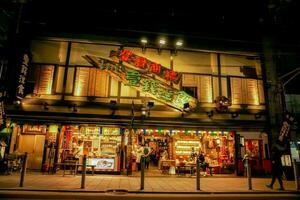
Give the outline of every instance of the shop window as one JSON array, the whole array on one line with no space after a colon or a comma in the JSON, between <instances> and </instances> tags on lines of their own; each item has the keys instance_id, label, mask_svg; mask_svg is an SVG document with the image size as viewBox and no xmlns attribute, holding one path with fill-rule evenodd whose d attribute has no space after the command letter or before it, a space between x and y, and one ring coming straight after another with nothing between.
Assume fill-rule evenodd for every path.
<instances>
[{"instance_id":1,"label":"shop window","mask_svg":"<svg viewBox=\"0 0 300 200\"><path fill-rule=\"evenodd\" d=\"M55 67L52 65L35 65L35 73L34 78L35 76L35 81L34 94L51 94L52 92L53 79L54 71Z\"/></svg>"},{"instance_id":2,"label":"shop window","mask_svg":"<svg viewBox=\"0 0 300 200\"><path fill-rule=\"evenodd\" d=\"M196 95L194 95L194 97L197 96L197 98L199 101L200 102L212 102L213 100L212 82L212 78L211 76L199 75L187 74L183 74L182 85L183 88L189 88L192 90L191 88L197 88Z\"/></svg>"},{"instance_id":3,"label":"shop window","mask_svg":"<svg viewBox=\"0 0 300 200\"><path fill-rule=\"evenodd\" d=\"M55 41L51 41L33 40L31 43L31 48L30 48L32 55L32 61L35 63L47 63L64 65L66 61L67 48L68 44L67 42Z\"/></svg>"},{"instance_id":4,"label":"shop window","mask_svg":"<svg viewBox=\"0 0 300 200\"><path fill-rule=\"evenodd\" d=\"M136 97L137 95L137 90L132 88L132 87L125 85L122 83L121 86L121 96L124 97Z\"/></svg>"},{"instance_id":5,"label":"shop window","mask_svg":"<svg viewBox=\"0 0 300 200\"><path fill-rule=\"evenodd\" d=\"M63 126L62 131L61 144L62 150L59 156L59 160L62 162L67 159L74 159L74 154L79 159L79 163L82 163L82 159L84 155L88 155L87 164L90 165L95 165L95 170L98 171L104 170L105 171L120 171L120 166L119 160L121 140L122 138L120 133L121 129L116 127L102 127L94 125L90 125L88 126L84 125L82 126Z\"/></svg>"},{"instance_id":6,"label":"shop window","mask_svg":"<svg viewBox=\"0 0 300 200\"><path fill-rule=\"evenodd\" d=\"M261 90L263 89L261 85L258 84L260 83L258 80L254 79L231 78L230 78L231 90L232 104L238 105L239 104L258 105L261 103L264 103L263 91Z\"/></svg>"},{"instance_id":7,"label":"shop window","mask_svg":"<svg viewBox=\"0 0 300 200\"><path fill-rule=\"evenodd\" d=\"M63 83L64 79L65 67L58 67L57 71L56 72L54 81L55 83L55 92L58 93L62 93L63 91Z\"/></svg>"},{"instance_id":8,"label":"shop window","mask_svg":"<svg viewBox=\"0 0 300 200\"><path fill-rule=\"evenodd\" d=\"M90 55L104 58L109 59L110 51L113 50L118 50L120 46L104 45L93 44L77 43L72 43L71 51L70 56L70 65L74 65L91 66L91 64L84 59L83 56L88 55Z\"/></svg>"},{"instance_id":9,"label":"shop window","mask_svg":"<svg viewBox=\"0 0 300 200\"><path fill-rule=\"evenodd\" d=\"M118 96L119 86L119 82L117 80L113 79L111 79L110 82L110 96L112 97L116 97Z\"/></svg>"},{"instance_id":10,"label":"shop window","mask_svg":"<svg viewBox=\"0 0 300 200\"><path fill-rule=\"evenodd\" d=\"M103 97L107 97L108 95L108 75L104 72L98 69L86 67L77 67L76 69L75 82L74 95L77 96L90 96Z\"/></svg>"},{"instance_id":11,"label":"shop window","mask_svg":"<svg viewBox=\"0 0 300 200\"><path fill-rule=\"evenodd\" d=\"M67 71L67 76L66 91L65 89L66 94L72 94L74 85L73 82L74 84L74 77L75 71L75 67L69 67Z\"/></svg>"},{"instance_id":12,"label":"shop window","mask_svg":"<svg viewBox=\"0 0 300 200\"><path fill-rule=\"evenodd\" d=\"M221 75L240 76L240 77L253 78L259 78L262 76L261 71L261 63L259 59L255 56L243 56L233 55L221 54L220 58L221 66Z\"/></svg>"},{"instance_id":13,"label":"shop window","mask_svg":"<svg viewBox=\"0 0 300 200\"><path fill-rule=\"evenodd\" d=\"M245 146L246 154L253 158L259 158L260 156L260 154L259 149L260 151L259 144L259 140L246 140L245 142Z\"/></svg>"},{"instance_id":14,"label":"shop window","mask_svg":"<svg viewBox=\"0 0 300 200\"><path fill-rule=\"evenodd\" d=\"M173 57L173 69L176 71L181 72L192 73L213 74L217 71L216 64L215 66L216 61L216 57L211 54L213 53L199 52L190 52L178 51L177 55Z\"/></svg>"}]
</instances>

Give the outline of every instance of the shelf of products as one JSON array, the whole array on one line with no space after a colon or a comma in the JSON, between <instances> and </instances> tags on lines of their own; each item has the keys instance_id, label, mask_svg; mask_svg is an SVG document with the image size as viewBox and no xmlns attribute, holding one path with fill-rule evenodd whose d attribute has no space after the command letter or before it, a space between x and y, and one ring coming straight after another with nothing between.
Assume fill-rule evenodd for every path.
<instances>
[{"instance_id":1,"label":"shelf of products","mask_svg":"<svg viewBox=\"0 0 300 200\"><path fill-rule=\"evenodd\" d=\"M178 155L190 155L192 151L192 148L194 148L194 150L197 154L199 152L200 146L200 141L198 140L177 140L175 143L175 154Z\"/></svg>"},{"instance_id":2,"label":"shelf of products","mask_svg":"<svg viewBox=\"0 0 300 200\"><path fill-rule=\"evenodd\" d=\"M101 155L115 155L119 149L118 149L121 143L121 141L120 128L102 128L102 134L100 137L100 145Z\"/></svg>"}]
</instances>

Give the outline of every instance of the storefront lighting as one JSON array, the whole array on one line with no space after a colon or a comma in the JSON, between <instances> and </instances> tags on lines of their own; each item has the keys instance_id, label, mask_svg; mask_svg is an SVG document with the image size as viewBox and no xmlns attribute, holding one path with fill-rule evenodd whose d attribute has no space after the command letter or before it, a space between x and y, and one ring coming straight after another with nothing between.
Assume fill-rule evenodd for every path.
<instances>
[{"instance_id":1,"label":"storefront lighting","mask_svg":"<svg viewBox=\"0 0 300 200\"><path fill-rule=\"evenodd\" d=\"M147 108L146 107L142 107L141 110L141 116L144 117L146 116Z\"/></svg>"},{"instance_id":2,"label":"storefront lighting","mask_svg":"<svg viewBox=\"0 0 300 200\"><path fill-rule=\"evenodd\" d=\"M261 114L260 113L256 113L255 115L255 119L257 119L261 118Z\"/></svg>"},{"instance_id":3,"label":"storefront lighting","mask_svg":"<svg viewBox=\"0 0 300 200\"><path fill-rule=\"evenodd\" d=\"M159 42L160 46L164 46L166 44L166 40L164 39L160 39Z\"/></svg>"},{"instance_id":4,"label":"storefront lighting","mask_svg":"<svg viewBox=\"0 0 300 200\"><path fill-rule=\"evenodd\" d=\"M147 39L143 38L142 40L141 38L141 42L144 46L145 45L148 43Z\"/></svg>"},{"instance_id":5,"label":"storefront lighting","mask_svg":"<svg viewBox=\"0 0 300 200\"><path fill-rule=\"evenodd\" d=\"M175 45L175 49L172 51L172 55L176 56L178 51L178 49L182 47L183 43L181 40L177 40L179 41L176 41Z\"/></svg>"},{"instance_id":6,"label":"storefront lighting","mask_svg":"<svg viewBox=\"0 0 300 200\"><path fill-rule=\"evenodd\" d=\"M142 49L142 53L145 53L146 51L146 46L148 42L147 39L143 38L142 40L141 38Z\"/></svg>"},{"instance_id":7,"label":"storefront lighting","mask_svg":"<svg viewBox=\"0 0 300 200\"><path fill-rule=\"evenodd\" d=\"M231 116L233 118L237 118L239 114L235 112L236 113L232 113Z\"/></svg>"},{"instance_id":8,"label":"storefront lighting","mask_svg":"<svg viewBox=\"0 0 300 200\"><path fill-rule=\"evenodd\" d=\"M43 105L43 109L45 110L49 110L49 104L46 102L44 102Z\"/></svg>"},{"instance_id":9,"label":"storefront lighting","mask_svg":"<svg viewBox=\"0 0 300 200\"><path fill-rule=\"evenodd\" d=\"M182 47L183 43L183 41L180 40L176 41L176 45L175 43L176 47Z\"/></svg>"},{"instance_id":10,"label":"storefront lighting","mask_svg":"<svg viewBox=\"0 0 300 200\"><path fill-rule=\"evenodd\" d=\"M160 39L159 42L158 54L162 54L161 53L163 46L167 45L166 44L166 40L164 39Z\"/></svg>"}]
</instances>

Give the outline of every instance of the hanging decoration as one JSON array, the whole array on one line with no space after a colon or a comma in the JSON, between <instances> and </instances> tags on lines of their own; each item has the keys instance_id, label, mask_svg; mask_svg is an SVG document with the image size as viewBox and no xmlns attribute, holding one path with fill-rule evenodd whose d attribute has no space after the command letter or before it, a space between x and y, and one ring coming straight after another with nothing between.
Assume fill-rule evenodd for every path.
<instances>
[{"instance_id":1,"label":"hanging decoration","mask_svg":"<svg viewBox=\"0 0 300 200\"><path fill-rule=\"evenodd\" d=\"M216 105L216 111L219 112L226 112L228 111L228 107L231 106L231 102L230 101L227 97L223 96L218 96L215 101Z\"/></svg>"}]
</instances>

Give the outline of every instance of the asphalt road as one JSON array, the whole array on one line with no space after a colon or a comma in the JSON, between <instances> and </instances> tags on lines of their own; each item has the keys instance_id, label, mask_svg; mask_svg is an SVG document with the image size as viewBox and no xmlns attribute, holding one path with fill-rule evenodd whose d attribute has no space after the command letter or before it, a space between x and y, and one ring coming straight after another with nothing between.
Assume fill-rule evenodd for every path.
<instances>
[{"instance_id":1,"label":"asphalt road","mask_svg":"<svg viewBox=\"0 0 300 200\"><path fill-rule=\"evenodd\" d=\"M174 194L168 193L155 193L157 194L149 193L137 193L115 192L100 193L98 192L65 192L25 191L12 191L0 190L0 199L63 199L87 199L91 200L95 199L100 200L154 200L158 199L171 200L181 200L186 199L193 200L206 199L213 200L217 199L228 200L236 199L247 200L259 199L268 200L279 200L300 199L300 193L244 193L206 193L190 194L178 193Z\"/></svg>"}]
</instances>

